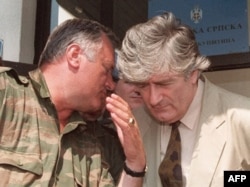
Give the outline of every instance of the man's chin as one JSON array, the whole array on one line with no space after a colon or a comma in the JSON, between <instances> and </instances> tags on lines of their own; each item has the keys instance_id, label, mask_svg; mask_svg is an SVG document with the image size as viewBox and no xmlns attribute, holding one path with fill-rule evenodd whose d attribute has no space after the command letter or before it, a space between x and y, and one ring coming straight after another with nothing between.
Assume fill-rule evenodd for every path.
<instances>
[{"instance_id":1,"label":"man's chin","mask_svg":"<svg viewBox=\"0 0 250 187\"><path fill-rule=\"evenodd\" d=\"M83 113L81 113L81 115L85 121L94 121L98 119L102 114L102 111L104 110L100 110L96 111Z\"/></svg>"},{"instance_id":2,"label":"man's chin","mask_svg":"<svg viewBox=\"0 0 250 187\"><path fill-rule=\"evenodd\" d=\"M151 114L153 117L154 118L158 121L162 122L166 122L170 119L168 119L169 117L166 113L162 112L157 111L159 112L152 111L154 112L151 111Z\"/></svg>"}]
</instances>

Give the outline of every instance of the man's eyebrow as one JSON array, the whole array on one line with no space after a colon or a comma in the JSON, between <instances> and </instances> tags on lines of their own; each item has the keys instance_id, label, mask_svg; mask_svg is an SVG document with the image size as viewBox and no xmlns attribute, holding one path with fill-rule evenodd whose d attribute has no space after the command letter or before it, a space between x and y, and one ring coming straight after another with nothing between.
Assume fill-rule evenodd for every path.
<instances>
[{"instance_id":1,"label":"man's eyebrow","mask_svg":"<svg viewBox=\"0 0 250 187\"><path fill-rule=\"evenodd\" d=\"M128 82L128 83L136 85L148 85L150 83L146 82L130 82L132 81Z\"/></svg>"},{"instance_id":2,"label":"man's eyebrow","mask_svg":"<svg viewBox=\"0 0 250 187\"><path fill-rule=\"evenodd\" d=\"M168 78L160 80L156 81L154 81L152 82L157 84L158 83L162 83L171 82L175 80L176 79L171 78Z\"/></svg>"}]
</instances>

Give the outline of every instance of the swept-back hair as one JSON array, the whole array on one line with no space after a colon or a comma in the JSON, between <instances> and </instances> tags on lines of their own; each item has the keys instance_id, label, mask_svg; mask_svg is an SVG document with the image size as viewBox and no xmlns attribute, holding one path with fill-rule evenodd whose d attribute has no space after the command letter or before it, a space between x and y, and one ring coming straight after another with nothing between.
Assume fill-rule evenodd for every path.
<instances>
[{"instance_id":1,"label":"swept-back hair","mask_svg":"<svg viewBox=\"0 0 250 187\"><path fill-rule=\"evenodd\" d=\"M130 28L127 32L123 41L121 50L118 55L118 61L117 66L120 78L135 82L142 82L148 80L152 75L170 72L175 72L188 76L192 71L196 70L203 71L209 67L210 63L206 57L200 55L193 30L189 26L182 24L170 11L154 17L147 21L148 22L138 24Z\"/></svg>"}]
</instances>

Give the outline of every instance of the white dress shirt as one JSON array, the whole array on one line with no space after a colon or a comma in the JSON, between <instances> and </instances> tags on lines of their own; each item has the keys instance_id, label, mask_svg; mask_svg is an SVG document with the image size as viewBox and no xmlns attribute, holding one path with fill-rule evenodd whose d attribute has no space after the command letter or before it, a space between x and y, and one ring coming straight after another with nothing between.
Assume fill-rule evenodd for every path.
<instances>
[{"instance_id":1,"label":"white dress shirt","mask_svg":"<svg viewBox=\"0 0 250 187\"><path fill-rule=\"evenodd\" d=\"M181 151L181 161L183 177L183 185L185 186L188 179L189 170L191 162L193 152L197 136L197 130L198 122L201 110L201 105L203 92L204 84L200 79L198 83L198 88L194 98L187 112L184 117L180 120L182 125L178 126L181 138L182 153ZM160 130L160 155L161 160L163 160L171 134L171 126L167 125L161 125Z\"/></svg>"}]
</instances>

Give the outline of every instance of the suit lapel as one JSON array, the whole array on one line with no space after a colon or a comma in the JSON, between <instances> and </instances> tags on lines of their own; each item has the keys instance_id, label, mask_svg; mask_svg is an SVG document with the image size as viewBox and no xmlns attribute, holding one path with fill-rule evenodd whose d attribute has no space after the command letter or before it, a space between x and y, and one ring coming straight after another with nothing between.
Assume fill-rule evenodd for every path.
<instances>
[{"instance_id":1,"label":"suit lapel","mask_svg":"<svg viewBox=\"0 0 250 187\"><path fill-rule=\"evenodd\" d=\"M190 184L195 184L198 186L203 186L203 184L210 184L211 181L216 170L217 164L219 161L225 145L225 136L222 134L225 133L225 126L223 121L216 121L219 119L214 120L217 125L217 127L210 124L203 124L201 130L201 134L197 139L198 142L194 151L192 160L190 168L190 173L189 178ZM201 184L197 184L198 180Z\"/></svg>"},{"instance_id":2,"label":"suit lapel","mask_svg":"<svg viewBox=\"0 0 250 187\"><path fill-rule=\"evenodd\" d=\"M197 137L195 149L194 151L190 168L190 173L188 182L187 186L202 186L205 184L210 184L212 180L225 145L226 139L225 135L226 131L225 126L225 119L223 109L219 106L215 104L219 102L219 96L215 93L218 93L214 90L217 88L212 86L206 79L205 84L205 89L203 99L203 106L201 113L199 132L200 132ZM214 101L213 103L210 101Z\"/></svg>"}]
</instances>

